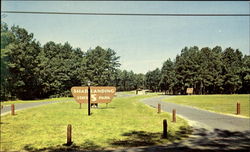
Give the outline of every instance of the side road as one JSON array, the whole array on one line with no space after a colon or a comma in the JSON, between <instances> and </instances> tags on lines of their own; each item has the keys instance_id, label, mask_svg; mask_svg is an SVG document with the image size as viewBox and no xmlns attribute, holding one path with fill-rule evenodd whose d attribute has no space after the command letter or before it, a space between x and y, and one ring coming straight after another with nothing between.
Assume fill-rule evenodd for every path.
<instances>
[{"instance_id":1,"label":"side road","mask_svg":"<svg viewBox=\"0 0 250 152\"><path fill-rule=\"evenodd\" d=\"M160 96L158 97L148 98L140 101L153 107L157 107L158 103L162 105L162 110L167 112L172 113L172 109L176 109L177 115L183 117L189 121L193 129L193 131L189 138L176 143L159 146L151 146L139 148L129 148L123 151L129 152L131 151L135 152L140 151L157 151L161 152L165 151L169 151L173 152L178 151L188 151L192 152L201 151L221 151L249 152L250 148L250 143L249 145L250 137L250 118L242 118L226 115L216 113L198 109L193 107L170 103L162 101L162 99L171 97L169 96ZM120 152L119 150L115 152Z\"/></svg>"},{"instance_id":2,"label":"side road","mask_svg":"<svg viewBox=\"0 0 250 152\"><path fill-rule=\"evenodd\" d=\"M39 102L23 103L15 104L15 110L22 110L35 107L49 104L61 102L62 101L49 101L45 102ZM11 110L11 106L9 105L7 106L3 106L3 108L1 110L1 116L4 115L8 114ZM62 102L73 101L73 99L72 99L68 99L70 100L65 100Z\"/></svg>"},{"instance_id":3,"label":"side road","mask_svg":"<svg viewBox=\"0 0 250 152\"><path fill-rule=\"evenodd\" d=\"M35 107L39 106L44 105L55 103L62 102L60 101L50 101L46 102L39 102L23 103L15 104L15 110L22 110ZM1 116L10 113L11 109L11 107L9 104L8 106L4 106L2 107L4 108L0 109L1 113ZM131 94L125 94L118 92L116 94L117 97L128 97L135 96L137 95ZM73 101L75 99L71 99L67 100L66 101L64 100L63 102L69 101Z\"/></svg>"}]
</instances>

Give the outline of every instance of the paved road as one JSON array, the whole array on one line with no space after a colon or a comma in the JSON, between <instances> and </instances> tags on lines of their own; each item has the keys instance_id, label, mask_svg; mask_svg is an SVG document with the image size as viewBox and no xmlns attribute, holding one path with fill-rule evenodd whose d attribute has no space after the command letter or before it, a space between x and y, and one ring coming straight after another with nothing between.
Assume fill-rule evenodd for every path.
<instances>
[{"instance_id":1,"label":"paved road","mask_svg":"<svg viewBox=\"0 0 250 152\"><path fill-rule=\"evenodd\" d=\"M128 97L139 96L135 94L126 94L122 92L116 92L116 97Z\"/></svg>"},{"instance_id":2,"label":"paved road","mask_svg":"<svg viewBox=\"0 0 250 152\"><path fill-rule=\"evenodd\" d=\"M27 103L23 103L15 104L15 110L22 110L35 107L43 105L47 105L48 104L62 102L60 101L50 101L48 102L39 102ZM9 113L10 113L11 109L11 106L9 105L7 106L3 106L3 109L0 110L1 111L1 115L5 115ZM121 92L117 92L116 95L116 97L128 97L137 96L134 94L125 94ZM65 100L68 101L72 101L75 99L68 99L70 100Z\"/></svg>"},{"instance_id":3,"label":"paved road","mask_svg":"<svg viewBox=\"0 0 250 152\"><path fill-rule=\"evenodd\" d=\"M148 98L147 98L141 101L142 102L151 106L156 107L157 107L158 103L160 103L162 107L162 110L168 112L172 113L172 110L175 109L178 115L183 117L186 119L191 120L191 124L198 127L202 127L207 129L209 130L213 130L217 128L220 129L228 130L233 131L245 131L250 130L250 119L248 118L235 117L233 116L215 113L195 108L188 106L172 103L162 101L162 99L172 97L170 96L158 96L160 97Z\"/></svg>"},{"instance_id":4,"label":"paved road","mask_svg":"<svg viewBox=\"0 0 250 152\"><path fill-rule=\"evenodd\" d=\"M145 147L139 148L130 148L125 151L169 151L204 151L245 151L250 152L250 118L243 118L226 115L216 113L198 109L187 106L171 103L165 102L161 100L172 96L160 96L158 97L148 98L140 101L154 107L158 106L159 102L162 106L162 110L168 112L172 113L172 109L176 109L178 115L185 118L191 122L190 124L193 128L193 132L191 136L187 139L181 142L168 145L156 146Z\"/></svg>"},{"instance_id":5,"label":"paved road","mask_svg":"<svg viewBox=\"0 0 250 152\"><path fill-rule=\"evenodd\" d=\"M47 105L48 104L62 102L60 101L50 101L48 102L39 102L27 103L23 103L15 104L15 110L22 110L35 107L43 105ZM5 115L9 113L10 113L11 109L10 105L6 106L4 106L3 109L0 110L1 111L1 115ZM128 97L137 96L134 94L125 94L121 92L117 92L116 95L116 97ZM75 99L68 99L70 100L65 100L68 101L72 101Z\"/></svg>"},{"instance_id":6,"label":"paved road","mask_svg":"<svg viewBox=\"0 0 250 152\"><path fill-rule=\"evenodd\" d=\"M19 103L15 104L15 110L22 110L35 107L49 104L61 102L61 101L49 101L47 102L40 102L24 103ZM10 105L6 106L8 105L4 106L3 105L3 109L1 109L1 115L4 115L10 113L11 107ZM68 100L62 100L64 101L63 102L69 101L71 101L74 99L70 99Z\"/></svg>"}]
</instances>

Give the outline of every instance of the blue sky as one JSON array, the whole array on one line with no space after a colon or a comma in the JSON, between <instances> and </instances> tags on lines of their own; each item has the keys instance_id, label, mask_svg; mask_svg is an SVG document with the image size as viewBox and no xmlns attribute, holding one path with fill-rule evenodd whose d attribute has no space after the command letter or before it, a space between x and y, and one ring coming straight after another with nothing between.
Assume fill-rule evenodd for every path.
<instances>
[{"instance_id":1,"label":"blue sky","mask_svg":"<svg viewBox=\"0 0 250 152\"><path fill-rule=\"evenodd\" d=\"M220 45L224 49L227 47L238 49L244 53L249 55L249 17L149 17L127 16L90 16L68 15L42 15L20 14L8 14L1 20L10 25L18 25L25 28L30 32L34 33L35 38L43 44L49 41L53 41L60 43L68 42L75 47L79 47L84 51L90 48L94 48L98 45L104 48L110 48L116 51L118 56L121 56L120 61L122 65L120 69L132 70L137 73L145 73L149 70L154 70L156 67L161 68L163 62L169 58L174 59L184 46L213 47ZM116 2L90 2L44 1L37 2L31 1L22 1L12 2L2 1L2 10L39 11L90 12L113 13L233 13L235 14L240 13L249 14L249 2L155 2L151 1L129 2L124 1Z\"/></svg>"}]
</instances>

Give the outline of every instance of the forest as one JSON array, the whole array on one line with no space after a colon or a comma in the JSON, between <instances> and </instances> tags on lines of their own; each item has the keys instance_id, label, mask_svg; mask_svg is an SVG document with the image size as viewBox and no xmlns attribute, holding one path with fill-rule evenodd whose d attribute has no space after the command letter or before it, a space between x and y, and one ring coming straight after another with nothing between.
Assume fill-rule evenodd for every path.
<instances>
[{"instance_id":1,"label":"forest","mask_svg":"<svg viewBox=\"0 0 250 152\"><path fill-rule=\"evenodd\" d=\"M120 58L112 48L103 48L97 45L94 49L82 50L79 48L75 48L67 42L63 44L50 41L42 45L35 39L33 33L30 33L25 29L18 26L13 26L9 28L7 24L2 22L1 28L1 101L20 99L24 100L29 99L34 99L71 96L70 89L73 86L86 86L88 81L91 81L91 85L96 86L116 86L118 91L125 91L139 89L148 89L152 91L163 91L168 94L186 94L186 89L192 87L195 94L219 94L250 93L250 56L242 54L240 50L227 47L224 51L219 45L213 48L205 47L200 49L196 46L183 48L173 61L167 57L161 68L157 68L144 74L138 74L131 71L120 69Z\"/></svg>"}]
</instances>

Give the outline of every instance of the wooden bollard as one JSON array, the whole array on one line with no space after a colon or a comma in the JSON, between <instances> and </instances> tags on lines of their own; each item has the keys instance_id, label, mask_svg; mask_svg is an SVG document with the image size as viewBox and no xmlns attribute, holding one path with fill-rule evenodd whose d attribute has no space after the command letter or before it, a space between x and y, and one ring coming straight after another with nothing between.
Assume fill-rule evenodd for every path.
<instances>
[{"instance_id":1,"label":"wooden bollard","mask_svg":"<svg viewBox=\"0 0 250 152\"><path fill-rule=\"evenodd\" d=\"M172 118L174 123L175 121L176 123L176 109L173 109L172 114L173 112L172 117L174 118Z\"/></svg>"},{"instance_id":2,"label":"wooden bollard","mask_svg":"<svg viewBox=\"0 0 250 152\"><path fill-rule=\"evenodd\" d=\"M163 121L163 136L161 137L166 138L167 138L167 126L168 128L167 124L167 120L165 118Z\"/></svg>"},{"instance_id":3,"label":"wooden bollard","mask_svg":"<svg viewBox=\"0 0 250 152\"><path fill-rule=\"evenodd\" d=\"M158 104L158 113L161 113L161 104Z\"/></svg>"},{"instance_id":4,"label":"wooden bollard","mask_svg":"<svg viewBox=\"0 0 250 152\"><path fill-rule=\"evenodd\" d=\"M70 146L72 143L72 128L71 124L68 124L67 129L67 141L66 145Z\"/></svg>"},{"instance_id":5,"label":"wooden bollard","mask_svg":"<svg viewBox=\"0 0 250 152\"><path fill-rule=\"evenodd\" d=\"M15 105L13 104L11 104L11 115L15 115Z\"/></svg>"},{"instance_id":6,"label":"wooden bollard","mask_svg":"<svg viewBox=\"0 0 250 152\"><path fill-rule=\"evenodd\" d=\"M80 110L82 106L81 107L81 103L79 103L80 107L79 106Z\"/></svg>"},{"instance_id":7,"label":"wooden bollard","mask_svg":"<svg viewBox=\"0 0 250 152\"><path fill-rule=\"evenodd\" d=\"M240 113L240 103L238 101L237 104L236 110L237 110L236 114L239 115Z\"/></svg>"}]
</instances>

